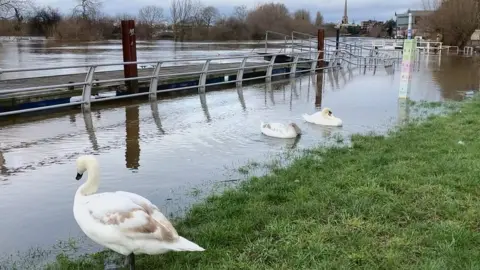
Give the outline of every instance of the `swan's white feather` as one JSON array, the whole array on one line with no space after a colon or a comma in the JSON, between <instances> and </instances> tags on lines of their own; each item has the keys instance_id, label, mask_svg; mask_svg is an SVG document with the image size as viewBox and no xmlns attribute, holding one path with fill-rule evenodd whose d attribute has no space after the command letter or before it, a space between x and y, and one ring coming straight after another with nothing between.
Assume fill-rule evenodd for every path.
<instances>
[{"instance_id":1,"label":"swan's white feather","mask_svg":"<svg viewBox=\"0 0 480 270\"><path fill-rule=\"evenodd\" d=\"M294 138L300 135L292 126L281 123L267 123L261 122L260 128L262 133L267 136L279 138Z\"/></svg>"},{"instance_id":2,"label":"swan's white feather","mask_svg":"<svg viewBox=\"0 0 480 270\"><path fill-rule=\"evenodd\" d=\"M84 233L94 241L119 253L125 255L132 253L137 254L159 254L171 251L203 251L204 249L192 242L180 236L167 218L160 212L158 208L147 199L137 194L121 191L100 193L88 195L82 194L83 187L80 187L75 196L74 205L74 216L78 224ZM91 184L87 179L87 184Z\"/></svg>"},{"instance_id":3,"label":"swan's white feather","mask_svg":"<svg viewBox=\"0 0 480 270\"><path fill-rule=\"evenodd\" d=\"M303 119L307 122L319 125L332 126L341 126L343 125L343 121L339 118L334 116L331 112L329 108L324 108L322 111L313 113L312 115L304 114L302 115ZM327 113L330 112L330 115Z\"/></svg>"}]
</instances>

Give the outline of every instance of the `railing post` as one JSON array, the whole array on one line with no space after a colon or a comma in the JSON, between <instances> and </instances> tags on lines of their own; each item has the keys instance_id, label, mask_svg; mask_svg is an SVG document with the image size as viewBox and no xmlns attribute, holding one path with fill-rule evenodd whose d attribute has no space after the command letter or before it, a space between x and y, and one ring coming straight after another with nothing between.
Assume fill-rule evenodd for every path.
<instances>
[{"instance_id":1,"label":"railing post","mask_svg":"<svg viewBox=\"0 0 480 270\"><path fill-rule=\"evenodd\" d=\"M204 64L202 69L202 73L200 74L199 83L199 89L198 87L199 92L200 92L204 93L206 89L206 82L209 66L211 61L209 58Z\"/></svg>"},{"instance_id":2,"label":"railing post","mask_svg":"<svg viewBox=\"0 0 480 270\"><path fill-rule=\"evenodd\" d=\"M295 55L291 66L290 73L290 77L295 77L297 66L299 58L299 54Z\"/></svg>"},{"instance_id":3,"label":"railing post","mask_svg":"<svg viewBox=\"0 0 480 270\"><path fill-rule=\"evenodd\" d=\"M85 83L84 87L83 85L82 99L83 103L81 108L85 111L90 111L91 105L91 101L92 85L96 66L90 66L86 76Z\"/></svg>"},{"instance_id":4,"label":"railing post","mask_svg":"<svg viewBox=\"0 0 480 270\"><path fill-rule=\"evenodd\" d=\"M273 70L274 65L276 58L277 55L273 55L269 63L266 73L266 82L271 81Z\"/></svg>"},{"instance_id":5,"label":"railing post","mask_svg":"<svg viewBox=\"0 0 480 270\"><path fill-rule=\"evenodd\" d=\"M266 31L265 38L265 53L267 53L267 49L268 39L268 31Z\"/></svg>"},{"instance_id":6,"label":"railing post","mask_svg":"<svg viewBox=\"0 0 480 270\"><path fill-rule=\"evenodd\" d=\"M152 75L153 76L150 81L149 93L149 97L152 98L156 97L156 94L158 85L158 81L159 73L161 68L162 62L157 62Z\"/></svg>"},{"instance_id":7,"label":"railing post","mask_svg":"<svg viewBox=\"0 0 480 270\"><path fill-rule=\"evenodd\" d=\"M242 61L237 72L237 75L236 80L237 80L236 84L237 86L241 86L243 83L243 78L245 65L248 59L248 57L244 57L242 60Z\"/></svg>"},{"instance_id":8,"label":"railing post","mask_svg":"<svg viewBox=\"0 0 480 270\"><path fill-rule=\"evenodd\" d=\"M294 51L294 36L292 31L291 36L292 48L291 52L293 55Z\"/></svg>"}]
</instances>

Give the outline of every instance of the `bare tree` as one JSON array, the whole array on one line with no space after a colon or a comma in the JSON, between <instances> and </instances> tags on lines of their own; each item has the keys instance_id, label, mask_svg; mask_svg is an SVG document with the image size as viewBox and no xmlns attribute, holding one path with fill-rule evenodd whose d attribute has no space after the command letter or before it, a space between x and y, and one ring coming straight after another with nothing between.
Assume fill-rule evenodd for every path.
<instances>
[{"instance_id":1,"label":"bare tree","mask_svg":"<svg viewBox=\"0 0 480 270\"><path fill-rule=\"evenodd\" d=\"M464 46L469 41L472 34L478 26L480 22L480 8L478 0L424 0L423 2L425 7L433 10L432 14L426 17L418 23L425 32L440 34L443 38L443 42L449 45Z\"/></svg>"},{"instance_id":2,"label":"bare tree","mask_svg":"<svg viewBox=\"0 0 480 270\"><path fill-rule=\"evenodd\" d=\"M139 21L146 29L146 35L148 39L154 38L153 37L153 33L154 31L156 26L162 21L163 17L163 8L151 5L144 7L140 9L138 17Z\"/></svg>"},{"instance_id":3,"label":"bare tree","mask_svg":"<svg viewBox=\"0 0 480 270\"><path fill-rule=\"evenodd\" d=\"M321 27L324 23L324 19L323 16L320 11L317 11L315 19L315 24L313 24L317 27Z\"/></svg>"},{"instance_id":4,"label":"bare tree","mask_svg":"<svg viewBox=\"0 0 480 270\"><path fill-rule=\"evenodd\" d=\"M123 13L121 14L117 14L115 17L115 19L119 21L126 20L133 20L137 18L133 15L127 13Z\"/></svg>"},{"instance_id":5,"label":"bare tree","mask_svg":"<svg viewBox=\"0 0 480 270\"><path fill-rule=\"evenodd\" d=\"M219 17L219 13L218 11L215 7L211 6L206 6L208 7L203 8L201 12L201 15L203 22L207 28L210 28L215 22Z\"/></svg>"},{"instance_id":6,"label":"bare tree","mask_svg":"<svg viewBox=\"0 0 480 270\"><path fill-rule=\"evenodd\" d=\"M154 24L158 23L164 18L163 15L163 8L152 5L150 5L144 7L140 9L138 19L139 17L140 22L148 24L153 26Z\"/></svg>"},{"instance_id":7,"label":"bare tree","mask_svg":"<svg viewBox=\"0 0 480 270\"><path fill-rule=\"evenodd\" d=\"M310 12L307 10L305 9L301 9L294 12L293 16L295 20L301 20L311 22Z\"/></svg>"},{"instance_id":8,"label":"bare tree","mask_svg":"<svg viewBox=\"0 0 480 270\"><path fill-rule=\"evenodd\" d=\"M74 7L73 11L73 15L76 16L80 16L82 19L87 20L91 20L95 18L98 14L102 4L99 0L75 0L79 3Z\"/></svg>"},{"instance_id":9,"label":"bare tree","mask_svg":"<svg viewBox=\"0 0 480 270\"><path fill-rule=\"evenodd\" d=\"M55 35L56 28L59 23L62 19L60 12L56 9L49 7L39 9L29 21L30 32L37 35L40 34L47 38Z\"/></svg>"},{"instance_id":10,"label":"bare tree","mask_svg":"<svg viewBox=\"0 0 480 270\"><path fill-rule=\"evenodd\" d=\"M32 7L32 3L28 0L0 0L0 19L15 19L18 21L22 21L23 19L22 13L26 12L26 10L30 7Z\"/></svg>"},{"instance_id":11,"label":"bare tree","mask_svg":"<svg viewBox=\"0 0 480 270\"><path fill-rule=\"evenodd\" d=\"M186 27L191 26L195 10L195 3L191 0L172 0L170 9L170 13L174 32L175 39L176 41L180 35L180 40L183 40L185 36Z\"/></svg>"},{"instance_id":12,"label":"bare tree","mask_svg":"<svg viewBox=\"0 0 480 270\"><path fill-rule=\"evenodd\" d=\"M248 14L248 10L246 6L244 5L240 5L242 6L238 6L234 7L233 16L236 19L244 23L247 18Z\"/></svg>"}]
</instances>

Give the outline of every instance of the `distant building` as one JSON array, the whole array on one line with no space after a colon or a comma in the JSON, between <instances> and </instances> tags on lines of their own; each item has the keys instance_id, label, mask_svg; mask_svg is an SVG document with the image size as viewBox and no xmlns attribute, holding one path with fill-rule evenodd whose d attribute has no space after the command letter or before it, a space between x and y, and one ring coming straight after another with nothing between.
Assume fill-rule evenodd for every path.
<instances>
[{"instance_id":1,"label":"distant building","mask_svg":"<svg viewBox=\"0 0 480 270\"><path fill-rule=\"evenodd\" d=\"M480 29L476 29L472 35L471 36L469 44L471 46L476 46L474 47L480 46Z\"/></svg>"},{"instance_id":2,"label":"distant building","mask_svg":"<svg viewBox=\"0 0 480 270\"><path fill-rule=\"evenodd\" d=\"M374 26L380 24L378 23L382 23L382 22L374 20L366 20L368 21L363 21L360 23L361 29L361 30L365 31L369 31L367 30L370 29Z\"/></svg>"},{"instance_id":3,"label":"distant building","mask_svg":"<svg viewBox=\"0 0 480 270\"><path fill-rule=\"evenodd\" d=\"M396 18L397 35L401 36L406 37L408 33L408 23L409 13L412 13L412 36L415 36L417 33L422 20L426 17L432 14L433 11L425 10L407 10L407 12L402 14L395 14Z\"/></svg>"}]
</instances>

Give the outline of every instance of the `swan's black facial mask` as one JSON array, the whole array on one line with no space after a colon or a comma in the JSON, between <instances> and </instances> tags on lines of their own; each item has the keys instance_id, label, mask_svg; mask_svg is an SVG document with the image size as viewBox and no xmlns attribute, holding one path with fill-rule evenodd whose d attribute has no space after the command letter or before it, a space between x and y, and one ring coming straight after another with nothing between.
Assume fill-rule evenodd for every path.
<instances>
[{"instance_id":1,"label":"swan's black facial mask","mask_svg":"<svg viewBox=\"0 0 480 270\"><path fill-rule=\"evenodd\" d=\"M77 173L75 180L76 178L76 180L80 180L82 178L83 174Z\"/></svg>"}]
</instances>

